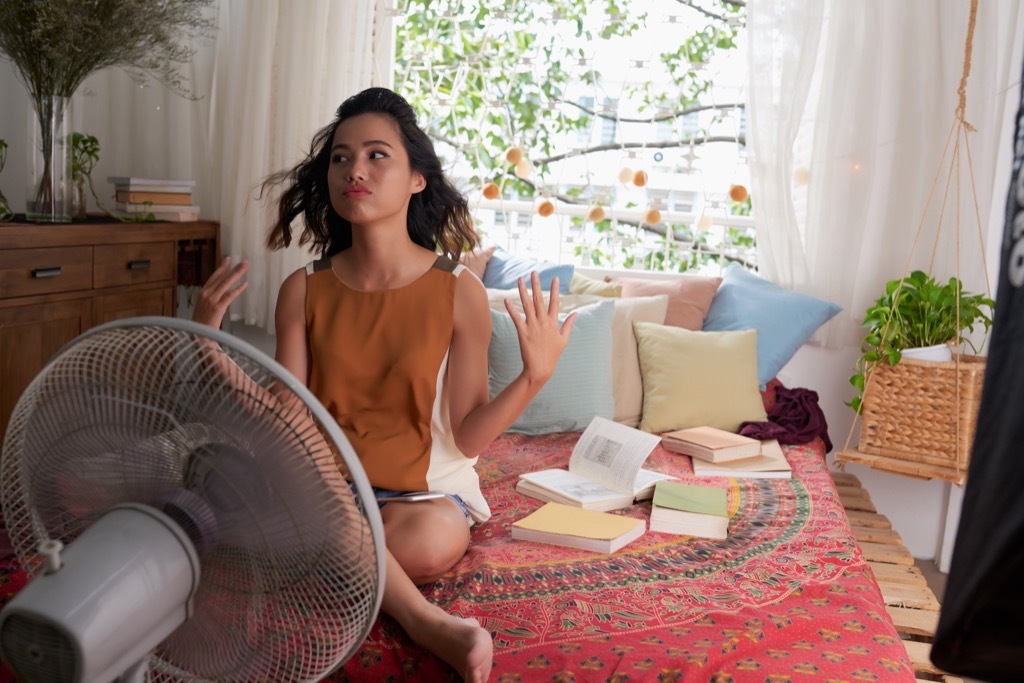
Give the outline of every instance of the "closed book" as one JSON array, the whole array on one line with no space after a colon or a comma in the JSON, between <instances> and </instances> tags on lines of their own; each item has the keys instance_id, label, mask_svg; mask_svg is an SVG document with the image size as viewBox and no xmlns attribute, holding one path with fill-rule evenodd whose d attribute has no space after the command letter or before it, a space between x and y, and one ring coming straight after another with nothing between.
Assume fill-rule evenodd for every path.
<instances>
[{"instance_id":1,"label":"closed book","mask_svg":"<svg viewBox=\"0 0 1024 683\"><path fill-rule=\"evenodd\" d=\"M132 177L110 176L107 181L114 184L117 190L161 192L176 193L191 193L192 189L196 184L196 180L182 179L159 179L139 177Z\"/></svg>"},{"instance_id":2,"label":"closed book","mask_svg":"<svg viewBox=\"0 0 1024 683\"><path fill-rule=\"evenodd\" d=\"M739 460L717 463L708 462L697 458L692 460L694 474L699 477L767 478L776 479L792 479L792 471L781 447L776 439L762 441L760 455Z\"/></svg>"},{"instance_id":3,"label":"closed book","mask_svg":"<svg viewBox=\"0 0 1024 683\"><path fill-rule=\"evenodd\" d=\"M147 211L125 211L116 209L111 211L111 214L117 217L133 221L144 221L148 220L168 222L189 222L199 220L199 212L197 207L193 210L177 211L173 210Z\"/></svg>"},{"instance_id":4,"label":"closed book","mask_svg":"<svg viewBox=\"0 0 1024 683\"><path fill-rule=\"evenodd\" d=\"M199 212L199 207L191 204L185 205L166 204L144 203L133 203L118 201L115 204L115 208L120 211L129 212L137 212L142 213L163 211L178 212Z\"/></svg>"},{"instance_id":5,"label":"closed book","mask_svg":"<svg viewBox=\"0 0 1024 683\"><path fill-rule=\"evenodd\" d=\"M760 455L761 442L756 439L710 426L702 426L666 432L662 436L662 446L670 451L713 462L724 462Z\"/></svg>"},{"instance_id":6,"label":"closed book","mask_svg":"<svg viewBox=\"0 0 1024 683\"><path fill-rule=\"evenodd\" d=\"M604 553L615 552L645 533L646 527L643 519L630 517L549 502L511 525L511 535L513 539L553 544Z\"/></svg>"},{"instance_id":7,"label":"closed book","mask_svg":"<svg viewBox=\"0 0 1024 683\"><path fill-rule=\"evenodd\" d=\"M142 204L186 206L192 204L192 197L191 192L183 192L179 193L171 192L146 192L126 190L118 190L115 197L116 201L132 204Z\"/></svg>"},{"instance_id":8,"label":"closed book","mask_svg":"<svg viewBox=\"0 0 1024 683\"><path fill-rule=\"evenodd\" d=\"M679 482L659 481L655 487L650 518L650 531L695 536L717 539L726 539L728 534L728 504L727 493L724 488L698 486Z\"/></svg>"}]
</instances>

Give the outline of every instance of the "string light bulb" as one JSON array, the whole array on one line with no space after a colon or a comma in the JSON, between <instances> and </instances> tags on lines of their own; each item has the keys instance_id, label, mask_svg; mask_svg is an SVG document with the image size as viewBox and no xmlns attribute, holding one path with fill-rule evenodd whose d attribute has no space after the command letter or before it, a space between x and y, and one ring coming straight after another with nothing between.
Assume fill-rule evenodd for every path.
<instances>
[{"instance_id":1,"label":"string light bulb","mask_svg":"<svg viewBox=\"0 0 1024 683\"><path fill-rule=\"evenodd\" d=\"M623 167L619 172L618 176L618 180L623 184L627 184L632 182L634 177L634 172L631 168L627 167Z\"/></svg>"},{"instance_id":2,"label":"string light bulb","mask_svg":"<svg viewBox=\"0 0 1024 683\"><path fill-rule=\"evenodd\" d=\"M734 184L730 186L729 192L729 196L731 200L738 203L744 201L748 196L748 192L745 186L738 184Z\"/></svg>"},{"instance_id":3,"label":"string light bulb","mask_svg":"<svg viewBox=\"0 0 1024 683\"><path fill-rule=\"evenodd\" d=\"M488 182L482 186L482 193L484 197L490 200L496 199L500 195L500 190L497 184L493 182Z\"/></svg>"},{"instance_id":4,"label":"string light bulb","mask_svg":"<svg viewBox=\"0 0 1024 683\"><path fill-rule=\"evenodd\" d=\"M598 223L606 219L606 213L603 207L599 205L593 205L589 207L587 214L587 219L594 223Z\"/></svg>"},{"instance_id":5,"label":"string light bulb","mask_svg":"<svg viewBox=\"0 0 1024 683\"><path fill-rule=\"evenodd\" d=\"M532 163L524 157L519 159L515 164L514 172L517 177L521 179L528 179L532 174L534 169Z\"/></svg>"},{"instance_id":6,"label":"string light bulb","mask_svg":"<svg viewBox=\"0 0 1024 683\"><path fill-rule=\"evenodd\" d=\"M514 165L519 163L524 157L523 150L519 147L513 146L506 151L505 156L507 162Z\"/></svg>"},{"instance_id":7,"label":"string light bulb","mask_svg":"<svg viewBox=\"0 0 1024 683\"><path fill-rule=\"evenodd\" d=\"M555 206L549 199L545 199L539 203L536 210L541 217L549 217L555 212Z\"/></svg>"}]
</instances>

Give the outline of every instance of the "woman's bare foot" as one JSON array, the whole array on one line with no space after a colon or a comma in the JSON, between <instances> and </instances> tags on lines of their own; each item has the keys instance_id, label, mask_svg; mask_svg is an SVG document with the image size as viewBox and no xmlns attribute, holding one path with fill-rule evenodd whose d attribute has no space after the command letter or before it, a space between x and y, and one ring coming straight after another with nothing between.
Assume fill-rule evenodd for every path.
<instances>
[{"instance_id":1,"label":"woman's bare foot","mask_svg":"<svg viewBox=\"0 0 1024 683\"><path fill-rule=\"evenodd\" d=\"M407 628L407 631L414 642L432 652L453 667L467 683L485 683L488 679L492 664L493 650L493 642L489 633L473 618L462 618L447 613L437 606L436 611L430 620L418 623L414 628Z\"/></svg>"}]
</instances>

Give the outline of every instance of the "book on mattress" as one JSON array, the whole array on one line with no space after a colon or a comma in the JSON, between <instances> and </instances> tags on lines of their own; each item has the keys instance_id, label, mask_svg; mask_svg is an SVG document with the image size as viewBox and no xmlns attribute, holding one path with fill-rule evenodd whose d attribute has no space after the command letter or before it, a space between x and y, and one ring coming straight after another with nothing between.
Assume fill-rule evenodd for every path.
<instances>
[{"instance_id":1,"label":"book on mattress","mask_svg":"<svg viewBox=\"0 0 1024 683\"><path fill-rule=\"evenodd\" d=\"M640 468L660 440L659 436L596 416L577 441L570 457L568 469L547 469L521 474L515 490L521 493L540 500L594 510L605 511L627 507L636 501L652 497L656 481L672 478L668 475Z\"/></svg>"},{"instance_id":2,"label":"book on mattress","mask_svg":"<svg viewBox=\"0 0 1024 683\"><path fill-rule=\"evenodd\" d=\"M728 502L727 493L724 488L699 486L680 482L662 481L657 484L653 497L650 519L650 531L656 532L696 536L715 539L726 539L728 534Z\"/></svg>"},{"instance_id":3,"label":"book on mattress","mask_svg":"<svg viewBox=\"0 0 1024 683\"><path fill-rule=\"evenodd\" d=\"M605 553L614 552L643 535L647 527L643 519L552 503L548 503L511 525L511 535L513 539L546 543Z\"/></svg>"},{"instance_id":4,"label":"book on mattress","mask_svg":"<svg viewBox=\"0 0 1024 683\"><path fill-rule=\"evenodd\" d=\"M759 440L710 426L702 426L671 431L662 435L662 445L667 450L716 463L742 459L759 455L762 446Z\"/></svg>"},{"instance_id":5,"label":"book on mattress","mask_svg":"<svg viewBox=\"0 0 1024 683\"><path fill-rule=\"evenodd\" d=\"M700 477L766 478L779 479L792 479L792 470L778 441L771 439L762 442L760 455L749 458L719 463L714 463L701 460L697 458L692 459L694 474Z\"/></svg>"}]
</instances>

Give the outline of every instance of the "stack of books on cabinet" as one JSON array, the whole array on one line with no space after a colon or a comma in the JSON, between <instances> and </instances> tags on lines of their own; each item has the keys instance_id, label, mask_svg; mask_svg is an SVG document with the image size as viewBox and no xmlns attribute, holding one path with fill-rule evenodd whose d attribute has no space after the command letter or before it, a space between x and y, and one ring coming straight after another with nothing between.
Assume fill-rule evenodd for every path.
<instances>
[{"instance_id":1,"label":"stack of books on cabinet","mask_svg":"<svg viewBox=\"0 0 1024 683\"><path fill-rule=\"evenodd\" d=\"M155 179L132 177L109 177L108 181L114 185L115 195L114 215L132 220L148 220L181 222L199 220L199 207L193 203L194 180L180 179Z\"/></svg>"}]
</instances>

